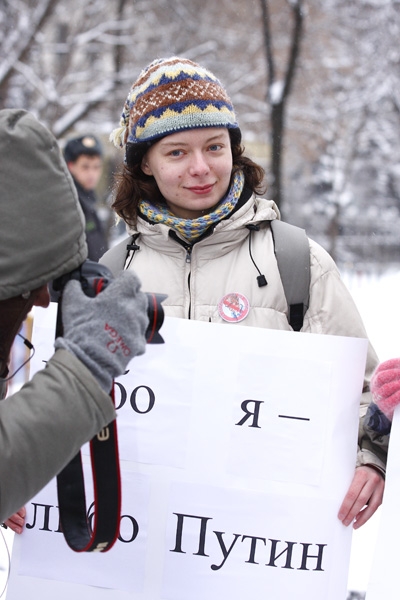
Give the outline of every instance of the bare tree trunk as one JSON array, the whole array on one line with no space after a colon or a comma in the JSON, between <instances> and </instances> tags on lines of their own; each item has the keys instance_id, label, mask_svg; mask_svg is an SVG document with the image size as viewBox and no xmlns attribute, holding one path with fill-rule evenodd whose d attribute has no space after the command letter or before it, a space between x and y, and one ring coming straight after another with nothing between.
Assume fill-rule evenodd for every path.
<instances>
[{"instance_id":1,"label":"bare tree trunk","mask_svg":"<svg viewBox=\"0 0 400 600\"><path fill-rule=\"evenodd\" d=\"M338 238L340 234L340 227L341 207L338 203L335 207L334 213L329 222L328 226L327 231L330 241L329 253L332 258L336 263L337 257L337 246Z\"/></svg>"},{"instance_id":2,"label":"bare tree trunk","mask_svg":"<svg viewBox=\"0 0 400 600\"><path fill-rule=\"evenodd\" d=\"M271 139L271 167L270 196L281 208L283 201L283 197L281 180L282 168L282 152L285 129L285 114L286 104L290 94L300 49L300 44L303 31L303 23L302 0L293 1L289 2L293 16L294 24L292 32L290 50L288 57L283 81L279 82L276 78L275 61L272 48L272 38L269 13L269 0L260 0L262 9L264 42L268 71L268 99L270 103Z\"/></svg>"}]
</instances>

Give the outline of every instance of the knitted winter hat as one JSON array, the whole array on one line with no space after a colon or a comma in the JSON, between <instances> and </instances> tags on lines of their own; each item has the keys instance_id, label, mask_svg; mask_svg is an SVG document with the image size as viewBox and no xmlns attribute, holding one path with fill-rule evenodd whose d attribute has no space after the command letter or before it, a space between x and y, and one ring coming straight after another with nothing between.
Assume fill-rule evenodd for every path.
<instances>
[{"instance_id":1,"label":"knitted winter hat","mask_svg":"<svg viewBox=\"0 0 400 600\"><path fill-rule=\"evenodd\" d=\"M115 145L123 148L128 144L137 144L154 140L182 130L205 127L224 127L239 130L233 106L223 86L210 71L187 59L176 57L157 59L142 71L130 90L124 106L119 127L111 133L110 139Z\"/></svg>"}]
</instances>

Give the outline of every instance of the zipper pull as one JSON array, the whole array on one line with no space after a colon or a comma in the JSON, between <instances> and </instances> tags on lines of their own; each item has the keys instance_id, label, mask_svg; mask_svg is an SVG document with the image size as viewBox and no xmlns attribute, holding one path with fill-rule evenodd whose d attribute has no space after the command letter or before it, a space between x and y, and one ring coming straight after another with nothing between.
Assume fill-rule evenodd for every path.
<instances>
[{"instance_id":1,"label":"zipper pull","mask_svg":"<svg viewBox=\"0 0 400 600\"><path fill-rule=\"evenodd\" d=\"M186 249L186 257L185 261L186 263L190 263L191 261L192 246L187 246Z\"/></svg>"}]
</instances>

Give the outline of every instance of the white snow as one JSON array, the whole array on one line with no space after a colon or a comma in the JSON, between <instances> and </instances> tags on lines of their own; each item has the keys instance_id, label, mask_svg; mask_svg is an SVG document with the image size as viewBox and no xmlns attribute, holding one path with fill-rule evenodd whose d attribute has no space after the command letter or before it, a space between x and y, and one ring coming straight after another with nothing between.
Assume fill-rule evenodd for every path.
<instances>
[{"instance_id":1,"label":"white snow","mask_svg":"<svg viewBox=\"0 0 400 600\"><path fill-rule=\"evenodd\" d=\"M284 82L282 80L278 80L271 84L269 88L269 97L272 104L279 104L282 100L284 86Z\"/></svg>"}]
</instances>

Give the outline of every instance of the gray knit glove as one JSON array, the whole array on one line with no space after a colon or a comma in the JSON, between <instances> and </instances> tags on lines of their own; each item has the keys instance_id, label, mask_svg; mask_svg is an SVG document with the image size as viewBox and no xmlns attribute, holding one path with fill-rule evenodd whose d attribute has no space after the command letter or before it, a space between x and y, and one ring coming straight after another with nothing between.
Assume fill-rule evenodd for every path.
<instances>
[{"instance_id":1,"label":"gray knit glove","mask_svg":"<svg viewBox=\"0 0 400 600\"><path fill-rule=\"evenodd\" d=\"M55 348L64 348L74 354L92 373L102 388L108 393L112 387L112 380L124 372L128 363L133 357L144 353L146 346L145 334L148 323L146 295L140 291L140 281L132 272L124 271L110 283L108 287L94 298L87 297L82 290L80 283L74 280L69 281L63 290L62 307L63 337L58 337L55 341Z\"/></svg>"}]
</instances>

